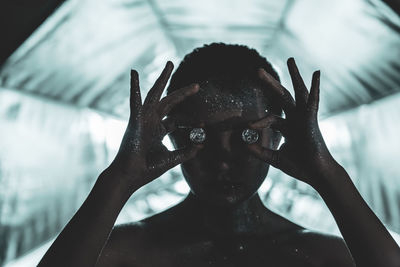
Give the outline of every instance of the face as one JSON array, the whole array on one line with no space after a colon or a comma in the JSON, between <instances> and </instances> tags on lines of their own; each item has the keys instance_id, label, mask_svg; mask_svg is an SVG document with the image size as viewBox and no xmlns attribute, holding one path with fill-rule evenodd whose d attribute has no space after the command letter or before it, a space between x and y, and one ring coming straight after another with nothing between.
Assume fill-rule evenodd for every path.
<instances>
[{"instance_id":1,"label":"face","mask_svg":"<svg viewBox=\"0 0 400 267\"><path fill-rule=\"evenodd\" d=\"M179 129L170 134L171 139L176 149L192 145L189 135L191 129L199 127L205 129L206 135L203 147L195 158L181 164L182 171L186 180L190 187L193 194L203 201L207 202L212 205L225 206L238 204L255 194L267 175L269 165L253 156L246 148L247 144L241 139L242 131L247 128L248 123L258 120L266 115L266 110L270 105L262 94L262 89L255 87L241 88L238 93L222 92L215 86L208 84L201 88L198 93L190 98L184 112L174 115L178 121ZM270 129L264 129L259 132L258 143L267 148L276 149L279 139L277 133Z\"/></svg>"}]
</instances>

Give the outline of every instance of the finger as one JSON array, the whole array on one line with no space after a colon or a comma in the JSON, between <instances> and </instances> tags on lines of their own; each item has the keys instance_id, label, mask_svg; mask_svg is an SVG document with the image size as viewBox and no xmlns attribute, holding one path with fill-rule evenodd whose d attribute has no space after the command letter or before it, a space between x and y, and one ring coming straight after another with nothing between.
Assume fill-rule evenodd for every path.
<instances>
[{"instance_id":1,"label":"finger","mask_svg":"<svg viewBox=\"0 0 400 267\"><path fill-rule=\"evenodd\" d=\"M159 100L166 85L174 67L172 61L167 61L166 65L161 74L153 86L149 91L145 100L144 106L145 105L151 105L159 101Z\"/></svg>"},{"instance_id":2,"label":"finger","mask_svg":"<svg viewBox=\"0 0 400 267\"><path fill-rule=\"evenodd\" d=\"M258 144L254 143L255 144L248 145L247 147L249 150L251 152L258 158L273 166L277 168L279 168L280 160L280 153L278 150L274 150L262 147Z\"/></svg>"},{"instance_id":3,"label":"finger","mask_svg":"<svg viewBox=\"0 0 400 267\"><path fill-rule=\"evenodd\" d=\"M160 101L159 108L159 113L161 118L162 118L168 114L174 106L181 102L187 97L192 95L198 92L200 88L198 84L192 84L192 85L182 88L176 91L165 97Z\"/></svg>"},{"instance_id":4,"label":"finger","mask_svg":"<svg viewBox=\"0 0 400 267\"><path fill-rule=\"evenodd\" d=\"M260 120L257 121L249 124L250 129L257 129L270 128L278 130L286 137L288 132L287 121L284 119L276 115L272 114L268 114L268 115Z\"/></svg>"},{"instance_id":5,"label":"finger","mask_svg":"<svg viewBox=\"0 0 400 267\"><path fill-rule=\"evenodd\" d=\"M259 78L270 88L274 91L274 92L279 98L286 115L289 115L295 108L296 107L295 102L289 91L285 88L276 80L268 73L263 69L259 69L258 74Z\"/></svg>"},{"instance_id":6,"label":"finger","mask_svg":"<svg viewBox=\"0 0 400 267\"><path fill-rule=\"evenodd\" d=\"M176 121L175 119L171 117L164 118L161 122L164 127L165 131L165 135L174 131L177 129Z\"/></svg>"},{"instance_id":7,"label":"finger","mask_svg":"<svg viewBox=\"0 0 400 267\"><path fill-rule=\"evenodd\" d=\"M163 173L179 164L180 164L194 157L197 153L203 146L204 145L193 145L188 147L169 152L167 159L164 159L159 161L155 163L153 169L159 171L157 172Z\"/></svg>"},{"instance_id":8,"label":"finger","mask_svg":"<svg viewBox=\"0 0 400 267\"><path fill-rule=\"evenodd\" d=\"M296 106L302 109L305 109L308 97L308 93L306 85L305 85L303 80L296 65L294 58L289 58L287 62L288 67L292 82L294 91L295 93Z\"/></svg>"},{"instance_id":9,"label":"finger","mask_svg":"<svg viewBox=\"0 0 400 267\"><path fill-rule=\"evenodd\" d=\"M320 71L317 71L313 73L312 82L311 86L310 93L307 104L307 109L311 112L316 115L318 111L319 105L320 85Z\"/></svg>"},{"instance_id":10,"label":"finger","mask_svg":"<svg viewBox=\"0 0 400 267\"><path fill-rule=\"evenodd\" d=\"M139 80L139 76L137 71L135 70L131 70L130 89L130 105L131 115L137 116L138 115L142 105L141 95L140 91Z\"/></svg>"}]
</instances>

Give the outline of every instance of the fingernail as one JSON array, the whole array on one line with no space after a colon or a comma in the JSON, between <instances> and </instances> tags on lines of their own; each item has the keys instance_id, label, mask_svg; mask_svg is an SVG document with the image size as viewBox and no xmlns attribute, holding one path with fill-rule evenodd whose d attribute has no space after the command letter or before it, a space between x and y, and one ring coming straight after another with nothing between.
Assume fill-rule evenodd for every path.
<instances>
[{"instance_id":1,"label":"fingernail","mask_svg":"<svg viewBox=\"0 0 400 267\"><path fill-rule=\"evenodd\" d=\"M136 70L132 69L131 70L131 74L130 72L131 77L137 77L138 76L138 72Z\"/></svg>"},{"instance_id":2,"label":"fingernail","mask_svg":"<svg viewBox=\"0 0 400 267\"><path fill-rule=\"evenodd\" d=\"M258 70L258 75L259 77L264 76L268 73L263 69L261 68L259 69Z\"/></svg>"},{"instance_id":3,"label":"fingernail","mask_svg":"<svg viewBox=\"0 0 400 267\"><path fill-rule=\"evenodd\" d=\"M192 85L193 89L191 89L195 92L198 92L200 88L199 84L195 83L193 84Z\"/></svg>"}]
</instances>

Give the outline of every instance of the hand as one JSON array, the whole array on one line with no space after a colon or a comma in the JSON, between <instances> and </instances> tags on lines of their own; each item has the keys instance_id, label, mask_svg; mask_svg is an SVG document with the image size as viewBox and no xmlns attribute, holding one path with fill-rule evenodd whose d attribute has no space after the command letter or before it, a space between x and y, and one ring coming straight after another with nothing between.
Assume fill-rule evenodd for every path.
<instances>
[{"instance_id":1,"label":"hand","mask_svg":"<svg viewBox=\"0 0 400 267\"><path fill-rule=\"evenodd\" d=\"M173 151L169 151L162 143L163 136L176 129L175 122L170 118L163 119L174 106L184 100L185 98L198 92L199 88L199 84L193 84L178 90L160 100L161 96L173 69L173 64L169 61L158 79L148 93L143 105L142 103L139 85L138 74L135 70L131 70L130 115L129 122L118 153L110 168L118 173L133 191L156 178L171 168L195 156L201 145L195 145L177 150Z\"/></svg>"},{"instance_id":2,"label":"hand","mask_svg":"<svg viewBox=\"0 0 400 267\"><path fill-rule=\"evenodd\" d=\"M317 116L319 101L320 72L316 71L313 75L310 93L307 89L298 70L293 58L288 59L288 67L293 85L295 94L295 101L288 91L277 81L263 69L259 69L259 77L265 85L265 89L272 90L274 94L278 96L281 105L286 115L285 119L275 115L270 114L258 121L250 124L249 127L254 129L271 128L279 131L286 140L278 150L273 150L262 147L256 143L247 147L259 158L288 174L315 187L320 183L322 178L326 174L333 171L338 165L329 152L321 134L318 123Z\"/></svg>"}]
</instances>

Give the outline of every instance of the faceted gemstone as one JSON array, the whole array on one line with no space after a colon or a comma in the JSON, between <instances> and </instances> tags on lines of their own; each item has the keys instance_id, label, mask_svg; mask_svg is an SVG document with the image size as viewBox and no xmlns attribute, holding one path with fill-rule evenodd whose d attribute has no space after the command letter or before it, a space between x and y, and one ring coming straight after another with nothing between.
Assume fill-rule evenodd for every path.
<instances>
[{"instance_id":1,"label":"faceted gemstone","mask_svg":"<svg viewBox=\"0 0 400 267\"><path fill-rule=\"evenodd\" d=\"M245 143L250 144L257 142L259 135L257 131L252 129L244 129L242 133L242 138Z\"/></svg>"},{"instance_id":2,"label":"faceted gemstone","mask_svg":"<svg viewBox=\"0 0 400 267\"><path fill-rule=\"evenodd\" d=\"M206 135L204 129L202 128L193 128L190 132L190 133L189 137L192 142L197 143L202 143L206 139Z\"/></svg>"}]
</instances>

